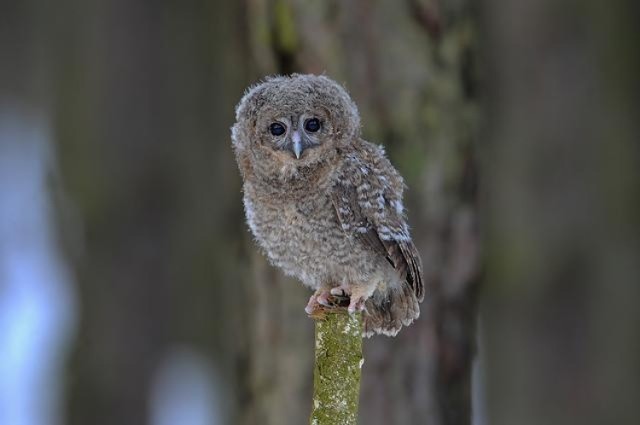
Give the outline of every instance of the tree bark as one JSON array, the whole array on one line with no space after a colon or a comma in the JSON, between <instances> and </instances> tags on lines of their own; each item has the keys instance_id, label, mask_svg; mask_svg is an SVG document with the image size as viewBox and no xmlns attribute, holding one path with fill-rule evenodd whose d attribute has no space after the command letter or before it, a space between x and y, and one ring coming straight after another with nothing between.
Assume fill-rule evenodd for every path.
<instances>
[{"instance_id":1,"label":"tree bark","mask_svg":"<svg viewBox=\"0 0 640 425\"><path fill-rule=\"evenodd\" d=\"M314 388L312 409L310 425L357 425L361 370L364 360L362 356L362 319L361 314L350 315L344 312L331 312L316 320L315 325L315 347Z\"/></svg>"}]
</instances>

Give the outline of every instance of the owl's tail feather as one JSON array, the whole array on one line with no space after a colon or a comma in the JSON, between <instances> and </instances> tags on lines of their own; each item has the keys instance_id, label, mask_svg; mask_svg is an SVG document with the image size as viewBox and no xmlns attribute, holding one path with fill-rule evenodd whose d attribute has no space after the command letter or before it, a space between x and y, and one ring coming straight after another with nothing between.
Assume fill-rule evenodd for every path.
<instances>
[{"instance_id":1,"label":"owl's tail feather","mask_svg":"<svg viewBox=\"0 0 640 425\"><path fill-rule=\"evenodd\" d=\"M395 336L403 326L409 326L414 320L418 318L420 313L418 301L413 289L408 285L404 284L400 289L390 291L384 296L378 296L376 294L366 302L365 306L364 321L364 335L369 337L376 333L391 336Z\"/></svg>"}]
</instances>

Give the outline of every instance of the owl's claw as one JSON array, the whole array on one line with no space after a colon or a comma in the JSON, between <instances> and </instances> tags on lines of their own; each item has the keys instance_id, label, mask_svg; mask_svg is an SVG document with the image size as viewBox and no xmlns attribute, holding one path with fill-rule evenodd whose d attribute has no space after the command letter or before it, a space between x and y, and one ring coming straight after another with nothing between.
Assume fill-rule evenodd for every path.
<instances>
[{"instance_id":1,"label":"owl's claw","mask_svg":"<svg viewBox=\"0 0 640 425\"><path fill-rule=\"evenodd\" d=\"M349 314L353 314L357 312L361 312L365 310L365 304L366 298L364 297L352 297L349 304L348 309Z\"/></svg>"},{"instance_id":2,"label":"owl's claw","mask_svg":"<svg viewBox=\"0 0 640 425\"><path fill-rule=\"evenodd\" d=\"M318 295L316 299L317 303L323 306L331 307L333 305L332 304L329 299L330 295L330 293L326 291L322 291Z\"/></svg>"},{"instance_id":3,"label":"owl's claw","mask_svg":"<svg viewBox=\"0 0 640 425\"><path fill-rule=\"evenodd\" d=\"M330 294L335 296L344 297L348 296L346 290L341 287L335 287L330 289Z\"/></svg>"},{"instance_id":4,"label":"owl's claw","mask_svg":"<svg viewBox=\"0 0 640 425\"><path fill-rule=\"evenodd\" d=\"M364 311L365 307L365 302L368 297L362 294L361 291L356 291L356 294L347 287L343 286L337 286L330 290L331 295L342 297L349 297L348 313L352 314Z\"/></svg>"},{"instance_id":5,"label":"owl's claw","mask_svg":"<svg viewBox=\"0 0 640 425\"><path fill-rule=\"evenodd\" d=\"M318 289L310 298L306 307L305 308L305 312L310 315L323 306L329 307L333 305L329 302L330 292L325 289Z\"/></svg>"},{"instance_id":6,"label":"owl's claw","mask_svg":"<svg viewBox=\"0 0 640 425\"><path fill-rule=\"evenodd\" d=\"M342 308L346 307L349 314L365 311L365 302L369 297L368 293L364 293L357 288L353 292L349 287L343 286L339 286L329 289L319 289L311 296L307 305L305 308L305 312L312 317L325 307L332 308Z\"/></svg>"}]
</instances>

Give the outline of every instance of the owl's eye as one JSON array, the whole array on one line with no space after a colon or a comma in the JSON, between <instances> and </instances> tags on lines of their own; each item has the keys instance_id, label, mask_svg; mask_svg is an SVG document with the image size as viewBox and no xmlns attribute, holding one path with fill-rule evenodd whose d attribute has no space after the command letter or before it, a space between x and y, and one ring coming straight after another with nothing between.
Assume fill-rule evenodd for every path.
<instances>
[{"instance_id":1,"label":"owl's eye","mask_svg":"<svg viewBox=\"0 0 640 425\"><path fill-rule=\"evenodd\" d=\"M270 133L275 136L279 136L285 133L286 130L284 125L280 123L276 122L275 122L270 125Z\"/></svg>"},{"instance_id":2,"label":"owl's eye","mask_svg":"<svg viewBox=\"0 0 640 425\"><path fill-rule=\"evenodd\" d=\"M317 132L320 128L320 121L316 118L311 118L305 121L305 130L309 132Z\"/></svg>"}]
</instances>

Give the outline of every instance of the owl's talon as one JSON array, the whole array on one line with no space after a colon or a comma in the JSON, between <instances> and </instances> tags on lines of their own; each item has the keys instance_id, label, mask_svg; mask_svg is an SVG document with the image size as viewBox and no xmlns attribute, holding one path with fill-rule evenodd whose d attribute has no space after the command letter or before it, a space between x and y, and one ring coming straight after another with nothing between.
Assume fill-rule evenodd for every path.
<instances>
[{"instance_id":1,"label":"owl's talon","mask_svg":"<svg viewBox=\"0 0 640 425\"><path fill-rule=\"evenodd\" d=\"M306 307L305 308L305 312L309 315L311 315L323 306L331 307L332 305L329 299L330 293L325 289L319 289L311 296Z\"/></svg>"},{"instance_id":2,"label":"owl's talon","mask_svg":"<svg viewBox=\"0 0 640 425\"><path fill-rule=\"evenodd\" d=\"M355 298L352 298L348 307L348 310L349 314L353 314L359 312L361 312L365 310L365 303L366 299L363 297L359 297Z\"/></svg>"},{"instance_id":3,"label":"owl's talon","mask_svg":"<svg viewBox=\"0 0 640 425\"><path fill-rule=\"evenodd\" d=\"M310 315L315 311L318 306L317 298L316 294L313 294L310 298L305 308L305 312L309 315Z\"/></svg>"},{"instance_id":4,"label":"owl's talon","mask_svg":"<svg viewBox=\"0 0 640 425\"><path fill-rule=\"evenodd\" d=\"M330 295L328 292L324 291L319 294L316 298L317 303L323 306L329 307L333 306L329 299Z\"/></svg>"},{"instance_id":5,"label":"owl's talon","mask_svg":"<svg viewBox=\"0 0 640 425\"><path fill-rule=\"evenodd\" d=\"M353 288L344 285L331 288L330 293L333 296L343 298L348 300L348 306L347 310L349 314L353 314L357 312L361 312L365 310L365 303L367 299L370 295L360 289L362 288Z\"/></svg>"},{"instance_id":6,"label":"owl's talon","mask_svg":"<svg viewBox=\"0 0 640 425\"><path fill-rule=\"evenodd\" d=\"M330 289L330 294L335 296L344 297L348 296L348 295L344 288L340 287L335 287Z\"/></svg>"}]
</instances>

